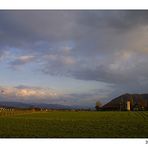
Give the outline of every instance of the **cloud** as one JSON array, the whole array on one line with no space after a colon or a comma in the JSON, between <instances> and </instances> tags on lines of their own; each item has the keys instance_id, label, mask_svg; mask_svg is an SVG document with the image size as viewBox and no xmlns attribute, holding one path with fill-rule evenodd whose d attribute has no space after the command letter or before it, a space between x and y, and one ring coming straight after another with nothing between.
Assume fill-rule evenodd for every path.
<instances>
[{"instance_id":1,"label":"cloud","mask_svg":"<svg viewBox=\"0 0 148 148\"><path fill-rule=\"evenodd\" d=\"M12 62L12 64L17 65L22 65L28 63L33 60L34 56L21 56L17 58Z\"/></svg>"},{"instance_id":2,"label":"cloud","mask_svg":"<svg viewBox=\"0 0 148 148\"><path fill-rule=\"evenodd\" d=\"M113 29L118 30L122 30L122 28L126 28L127 31L132 28L134 29L138 25L147 25L147 11L1 11L0 15L1 21L0 25L1 25L0 31L3 38L1 38L1 45L21 46L27 47L26 43L32 45L38 42L46 41L52 44L58 42L77 41L81 40L81 41L90 39L93 41L95 37L99 37L98 42L103 36L102 31L110 31Z\"/></svg>"},{"instance_id":3,"label":"cloud","mask_svg":"<svg viewBox=\"0 0 148 148\"><path fill-rule=\"evenodd\" d=\"M9 52L5 47L4 49L0 49L0 62L1 62L7 58L8 58L9 54Z\"/></svg>"},{"instance_id":4,"label":"cloud","mask_svg":"<svg viewBox=\"0 0 148 148\"><path fill-rule=\"evenodd\" d=\"M22 67L25 65L29 66L32 62L37 67L39 72L42 71L43 75L51 75L59 77L63 76L86 81L92 81L103 82L109 85L113 84L117 94L124 91L137 92L142 92L147 91L148 87L147 79L148 71L148 62L147 58L148 52L148 45L147 41L148 31L148 11L94 11L88 10L90 11L1 11L0 14L0 58L4 56L4 49L13 54L13 57L6 57L10 59L8 63L11 67Z\"/></svg>"},{"instance_id":5,"label":"cloud","mask_svg":"<svg viewBox=\"0 0 148 148\"><path fill-rule=\"evenodd\" d=\"M22 55L24 56L20 56L16 58L12 61L10 63L11 67L16 69L17 67L17 69L21 67L21 66L34 61L35 59L35 57L30 55Z\"/></svg>"},{"instance_id":6,"label":"cloud","mask_svg":"<svg viewBox=\"0 0 148 148\"><path fill-rule=\"evenodd\" d=\"M72 94L62 93L54 89L48 88L37 87L20 85L21 86L10 87L4 86L0 86L0 101L12 101L36 103L41 103L56 104L60 104L72 106L73 105L83 106L87 106L94 107L95 102L99 100L103 103L104 103L104 97L108 97L105 95L107 95L104 90L93 90L92 92L84 93L74 93ZM101 95L100 93L101 91Z\"/></svg>"},{"instance_id":7,"label":"cloud","mask_svg":"<svg viewBox=\"0 0 148 148\"><path fill-rule=\"evenodd\" d=\"M0 86L0 96L1 100L6 101L15 101L32 102L47 102L53 99L57 99L56 98L59 94L52 89L43 88L39 87L33 87L21 85L21 86L12 87L8 87Z\"/></svg>"}]
</instances>

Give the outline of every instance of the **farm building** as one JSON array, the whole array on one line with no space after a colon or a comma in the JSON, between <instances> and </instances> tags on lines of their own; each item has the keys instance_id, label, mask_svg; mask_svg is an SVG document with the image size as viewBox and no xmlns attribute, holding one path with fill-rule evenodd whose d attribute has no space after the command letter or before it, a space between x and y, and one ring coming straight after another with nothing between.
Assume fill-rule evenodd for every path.
<instances>
[{"instance_id":1,"label":"farm building","mask_svg":"<svg viewBox=\"0 0 148 148\"><path fill-rule=\"evenodd\" d=\"M102 109L105 110L117 110L122 111L127 110L131 111L130 110L136 111L137 110L148 110L148 94L126 94L122 95L112 100L108 103L103 106Z\"/></svg>"}]
</instances>

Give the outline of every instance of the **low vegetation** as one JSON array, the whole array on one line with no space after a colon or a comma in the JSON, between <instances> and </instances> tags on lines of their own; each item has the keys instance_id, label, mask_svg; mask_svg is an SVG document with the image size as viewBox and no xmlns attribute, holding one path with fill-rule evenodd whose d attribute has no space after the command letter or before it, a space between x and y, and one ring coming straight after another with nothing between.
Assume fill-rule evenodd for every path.
<instances>
[{"instance_id":1,"label":"low vegetation","mask_svg":"<svg viewBox=\"0 0 148 148\"><path fill-rule=\"evenodd\" d=\"M148 137L148 112L119 112L104 111L100 112L90 111L48 111L49 112L41 111L34 111L36 112L28 111L15 111L11 112L11 113L7 111L0 114L0 137L30 137L37 138L35 137L46 138L51 137L62 138L67 137L65 138L75 137L79 138L83 137L102 138L109 138L113 137L122 138L137 138Z\"/></svg>"}]
</instances>

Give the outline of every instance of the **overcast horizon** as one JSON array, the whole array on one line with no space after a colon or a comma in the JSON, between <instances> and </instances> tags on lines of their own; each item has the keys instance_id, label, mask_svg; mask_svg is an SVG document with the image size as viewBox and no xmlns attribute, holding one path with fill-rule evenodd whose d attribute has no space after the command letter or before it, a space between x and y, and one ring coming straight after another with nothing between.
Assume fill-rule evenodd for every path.
<instances>
[{"instance_id":1,"label":"overcast horizon","mask_svg":"<svg viewBox=\"0 0 148 148\"><path fill-rule=\"evenodd\" d=\"M95 106L96 101L100 101L104 104L115 97L125 93L148 93L148 20L148 11L135 11L119 10L113 11L101 10L73 11L65 10L59 11L55 10L45 11L28 11L13 11L1 10L0 13L0 94L0 101L9 101L32 102L69 105Z\"/></svg>"}]
</instances>

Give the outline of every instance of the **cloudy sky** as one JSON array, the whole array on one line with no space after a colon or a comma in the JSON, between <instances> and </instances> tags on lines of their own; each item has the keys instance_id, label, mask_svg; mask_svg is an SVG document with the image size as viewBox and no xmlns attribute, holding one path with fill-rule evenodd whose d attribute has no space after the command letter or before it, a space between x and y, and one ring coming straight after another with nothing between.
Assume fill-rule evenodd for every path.
<instances>
[{"instance_id":1,"label":"cloudy sky","mask_svg":"<svg viewBox=\"0 0 148 148\"><path fill-rule=\"evenodd\" d=\"M99 100L104 103L124 93L148 93L148 11L96 11L92 10L86 11L53 11L0 11L0 101L11 101L34 102L52 103L57 104L93 106Z\"/></svg>"}]
</instances>

